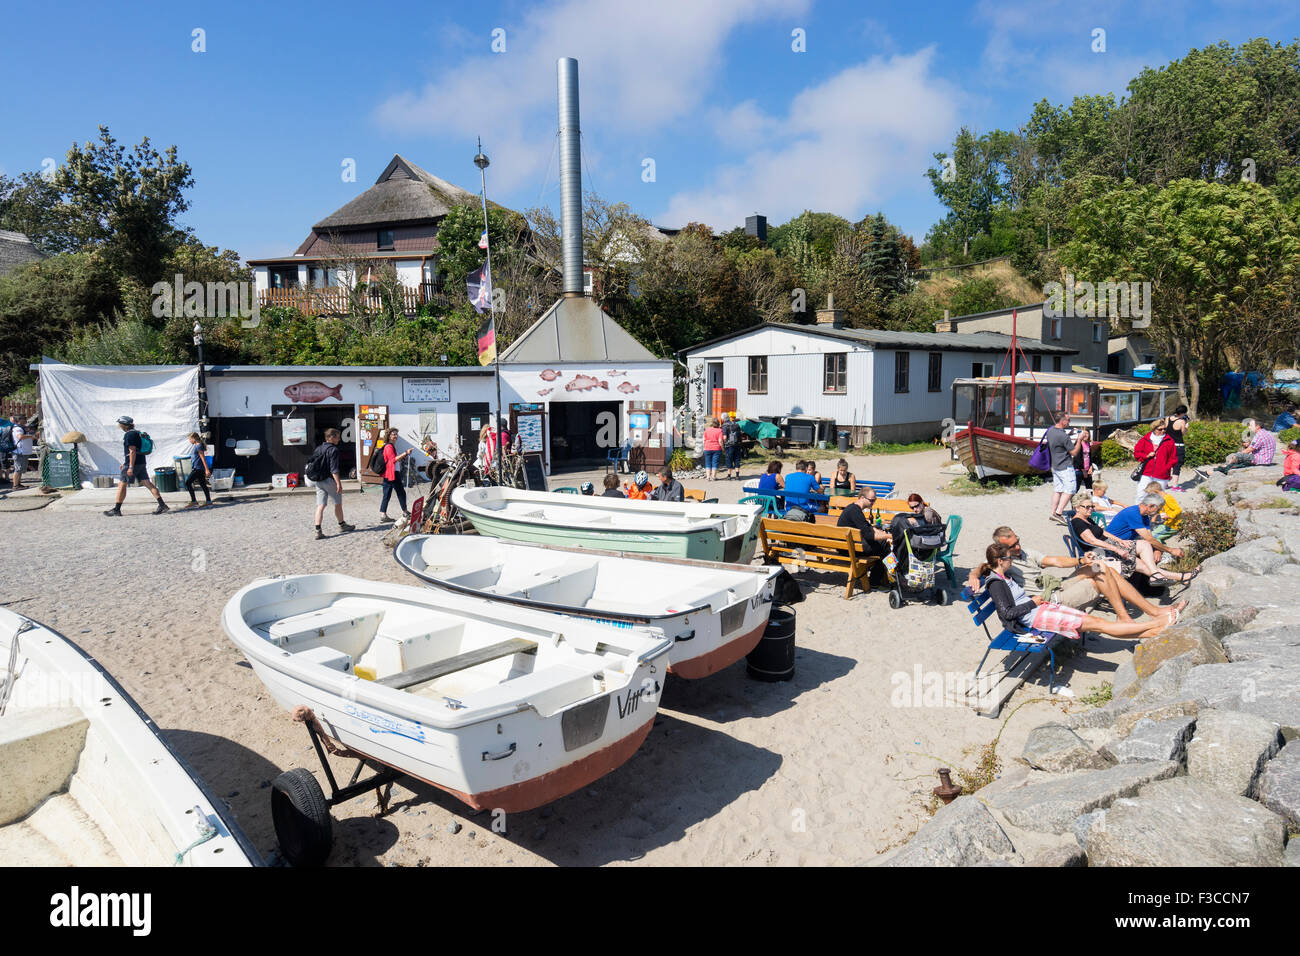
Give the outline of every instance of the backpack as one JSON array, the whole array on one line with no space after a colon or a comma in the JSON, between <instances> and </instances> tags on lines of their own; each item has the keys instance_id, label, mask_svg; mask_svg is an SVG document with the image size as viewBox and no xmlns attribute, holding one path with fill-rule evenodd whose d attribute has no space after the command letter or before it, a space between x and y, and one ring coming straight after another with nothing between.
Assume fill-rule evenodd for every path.
<instances>
[{"instance_id":1,"label":"backpack","mask_svg":"<svg viewBox=\"0 0 1300 956\"><path fill-rule=\"evenodd\" d=\"M12 435L12 426L6 426L0 430L0 454L8 454L14 452L16 448Z\"/></svg>"},{"instance_id":2,"label":"backpack","mask_svg":"<svg viewBox=\"0 0 1300 956\"><path fill-rule=\"evenodd\" d=\"M330 477L323 444L316 448L304 467L304 473L306 477L314 482L323 481Z\"/></svg>"},{"instance_id":3,"label":"backpack","mask_svg":"<svg viewBox=\"0 0 1300 956\"><path fill-rule=\"evenodd\" d=\"M154 446L151 438L147 432L140 431L140 438L141 443L140 454L147 456L153 452Z\"/></svg>"},{"instance_id":4,"label":"backpack","mask_svg":"<svg viewBox=\"0 0 1300 956\"><path fill-rule=\"evenodd\" d=\"M382 446L377 446L369 457L367 464L368 470L377 475L383 475L385 471L385 465Z\"/></svg>"}]
</instances>

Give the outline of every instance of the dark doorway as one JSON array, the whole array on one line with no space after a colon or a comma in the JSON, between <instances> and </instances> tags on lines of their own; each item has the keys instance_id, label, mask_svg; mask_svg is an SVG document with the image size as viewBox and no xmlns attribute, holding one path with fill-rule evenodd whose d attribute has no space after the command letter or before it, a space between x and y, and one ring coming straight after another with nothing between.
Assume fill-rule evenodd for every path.
<instances>
[{"instance_id":1,"label":"dark doorway","mask_svg":"<svg viewBox=\"0 0 1300 956\"><path fill-rule=\"evenodd\" d=\"M552 402L549 407L551 418L549 424L551 457L553 468L568 468L588 466L605 462L609 451L598 440L603 429L616 445L622 434L620 416L621 402L606 402Z\"/></svg>"},{"instance_id":2,"label":"dark doorway","mask_svg":"<svg viewBox=\"0 0 1300 956\"><path fill-rule=\"evenodd\" d=\"M308 455L325 440L325 431L329 428L338 428L343 435L339 446L340 456L340 477L345 478L355 478L357 457L356 437L354 433L355 415L354 405L331 405L312 408L307 425L308 442L309 446Z\"/></svg>"},{"instance_id":3,"label":"dark doorway","mask_svg":"<svg viewBox=\"0 0 1300 956\"><path fill-rule=\"evenodd\" d=\"M272 454L272 419L265 417L218 417L213 420L216 447L213 468L230 468L248 484L269 483L277 469ZM254 456L243 457L235 455L234 446L238 440L254 440L260 443L259 453Z\"/></svg>"},{"instance_id":4,"label":"dark doorway","mask_svg":"<svg viewBox=\"0 0 1300 956\"><path fill-rule=\"evenodd\" d=\"M457 403L458 435L460 451L472 460L477 456L482 426L490 424L490 405L485 402L474 402L472 403Z\"/></svg>"},{"instance_id":5,"label":"dark doorway","mask_svg":"<svg viewBox=\"0 0 1300 956\"><path fill-rule=\"evenodd\" d=\"M1116 352L1108 356L1107 363L1107 374L1122 374L1121 369L1121 358L1123 353Z\"/></svg>"}]
</instances>

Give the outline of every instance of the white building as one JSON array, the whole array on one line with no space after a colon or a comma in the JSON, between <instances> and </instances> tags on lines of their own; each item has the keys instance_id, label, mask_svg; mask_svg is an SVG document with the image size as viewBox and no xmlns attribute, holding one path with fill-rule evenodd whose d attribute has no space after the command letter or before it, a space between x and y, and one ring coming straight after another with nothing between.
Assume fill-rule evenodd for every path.
<instances>
[{"instance_id":1,"label":"white building","mask_svg":"<svg viewBox=\"0 0 1300 956\"><path fill-rule=\"evenodd\" d=\"M841 313L822 310L815 325L768 322L685 349L680 355L689 372L688 407L698 414L711 414L713 389L735 388L738 415L751 418L824 420L826 426L816 429L819 437L834 438L834 430L849 430L855 445L873 441L916 441L937 436L952 411L952 382L958 378L997 374L1008 352L1012 337L997 333L920 333L842 328ZM1021 337L1018 343L1034 368L1042 368L1044 359L1068 361L1076 350Z\"/></svg>"}]
</instances>

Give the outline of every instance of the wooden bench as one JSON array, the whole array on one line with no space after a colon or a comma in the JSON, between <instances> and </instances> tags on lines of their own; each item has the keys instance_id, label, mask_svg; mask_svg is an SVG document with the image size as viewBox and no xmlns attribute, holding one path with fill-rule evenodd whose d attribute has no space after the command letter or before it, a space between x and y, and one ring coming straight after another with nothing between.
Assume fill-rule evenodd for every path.
<instances>
[{"instance_id":1,"label":"wooden bench","mask_svg":"<svg viewBox=\"0 0 1300 956\"><path fill-rule=\"evenodd\" d=\"M535 653L537 648L536 641L517 638L511 639L463 653L440 661L436 661L376 680L375 683L401 690L494 660L520 653Z\"/></svg>"},{"instance_id":2,"label":"wooden bench","mask_svg":"<svg viewBox=\"0 0 1300 956\"><path fill-rule=\"evenodd\" d=\"M898 513L911 514L910 505L906 499L899 499L877 498L874 511L878 514L886 527ZM828 514L833 517L837 517L842 513L843 509L857 500L855 496L832 496L829 501L829 509Z\"/></svg>"},{"instance_id":3,"label":"wooden bench","mask_svg":"<svg viewBox=\"0 0 1300 956\"><path fill-rule=\"evenodd\" d=\"M856 528L845 528L781 519L765 518L760 521L759 536L765 559L770 563L774 561L787 566L847 572L848 578L844 598L851 598L856 582L864 593L871 590L868 574L872 565L881 559L877 556L865 553L860 533Z\"/></svg>"},{"instance_id":4,"label":"wooden bench","mask_svg":"<svg viewBox=\"0 0 1300 956\"><path fill-rule=\"evenodd\" d=\"M702 489L697 489L687 488L683 490L684 500L694 501L698 503L718 503L718 498L706 498L706 492Z\"/></svg>"}]
</instances>

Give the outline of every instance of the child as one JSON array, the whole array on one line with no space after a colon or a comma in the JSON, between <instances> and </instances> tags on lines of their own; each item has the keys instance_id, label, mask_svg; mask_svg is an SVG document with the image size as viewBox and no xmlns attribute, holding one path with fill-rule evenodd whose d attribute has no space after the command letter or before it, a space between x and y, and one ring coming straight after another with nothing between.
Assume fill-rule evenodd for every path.
<instances>
[{"instance_id":1,"label":"child","mask_svg":"<svg viewBox=\"0 0 1300 956\"><path fill-rule=\"evenodd\" d=\"M650 500L652 492L650 479L646 471L638 471L633 478L633 483L625 488L627 498L633 500Z\"/></svg>"},{"instance_id":2,"label":"child","mask_svg":"<svg viewBox=\"0 0 1300 956\"><path fill-rule=\"evenodd\" d=\"M1300 438L1289 443L1284 455L1283 470L1283 476L1276 483L1279 487L1289 490L1300 490Z\"/></svg>"},{"instance_id":3,"label":"child","mask_svg":"<svg viewBox=\"0 0 1300 956\"><path fill-rule=\"evenodd\" d=\"M210 507L212 502L208 478L211 472L204 455L204 444L198 433L190 433L188 439L191 444L189 451L191 466L190 472L185 481L185 487L189 494L191 500L186 509L199 507L194 488L196 482L202 489L205 497L205 501L202 507Z\"/></svg>"},{"instance_id":4,"label":"child","mask_svg":"<svg viewBox=\"0 0 1300 956\"><path fill-rule=\"evenodd\" d=\"M1181 521L1181 507L1171 494L1167 493L1160 485L1158 481L1152 481L1145 487L1145 493L1163 496L1165 503L1158 516L1158 522L1152 527L1152 532L1160 542L1166 541L1178 532Z\"/></svg>"}]
</instances>

